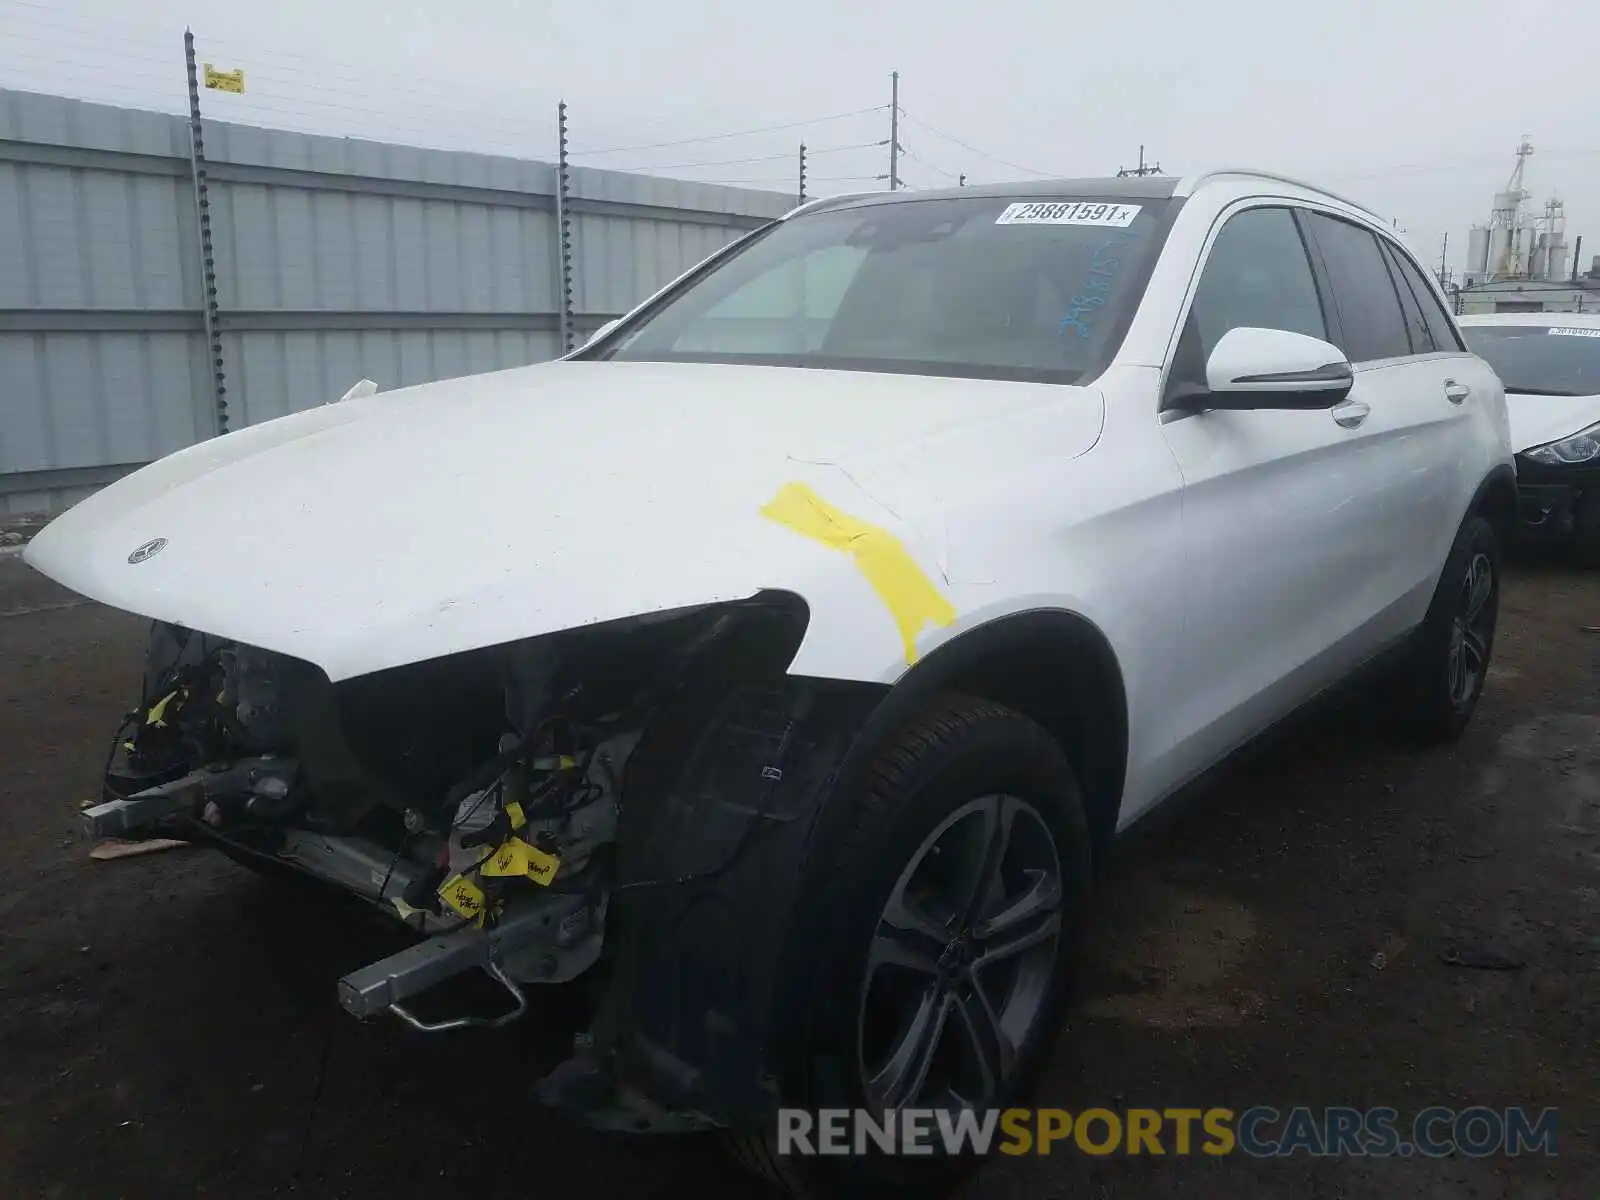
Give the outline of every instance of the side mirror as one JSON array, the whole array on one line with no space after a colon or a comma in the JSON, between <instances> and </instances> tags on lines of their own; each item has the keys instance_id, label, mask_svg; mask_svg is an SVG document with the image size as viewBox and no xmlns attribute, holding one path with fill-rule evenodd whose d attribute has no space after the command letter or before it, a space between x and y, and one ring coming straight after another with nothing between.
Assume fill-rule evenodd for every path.
<instances>
[{"instance_id":1,"label":"side mirror","mask_svg":"<svg viewBox=\"0 0 1600 1200\"><path fill-rule=\"evenodd\" d=\"M1184 408L1243 410L1326 410L1346 398L1354 383L1353 369L1341 350L1324 340L1293 332L1255 327L1238 327L1227 332L1215 346L1206 364L1207 389L1182 398Z\"/></svg>"},{"instance_id":2,"label":"side mirror","mask_svg":"<svg viewBox=\"0 0 1600 1200\"><path fill-rule=\"evenodd\" d=\"M601 340L620 324L620 318L608 321L597 329L583 344L583 349Z\"/></svg>"}]
</instances>

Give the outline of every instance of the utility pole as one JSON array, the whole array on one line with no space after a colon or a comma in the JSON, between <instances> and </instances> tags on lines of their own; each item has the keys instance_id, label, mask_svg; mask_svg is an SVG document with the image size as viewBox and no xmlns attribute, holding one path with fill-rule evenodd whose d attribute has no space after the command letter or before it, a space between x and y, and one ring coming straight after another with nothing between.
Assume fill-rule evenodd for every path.
<instances>
[{"instance_id":1,"label":"utility pole","mask_svg":"<svg viewBox=\"0 0 1600 1200\"><path fill-rule=\"evenodd\" d=\"M1152 175L1158 175L1162 173L1162 169L1159 164L1145 165L1145 146L1141 144L1139 148L1139 159L1137 168L1120 168L1117 174L1119 178L1130 177L1142 177Z\"/></svg>"},{"instance_id":2,"label":"utility pole","mask_svg":"<svg viewBox=\"0 0 1600 1200\"><path fill-rule=\"evenodd\" d=\"M804 204L807 198L806 179L806 147L803 141L799 144L798 173L798 200L800 204Z\"/></svg>"},{"instance_id":3,"label":"utility pole","mask_svg":"<svg viewBox=\"0 0 1600 1200\"><path fill-rule=\"evenodd\" d=\"M898 118L899 114L898 97L898 71L891 72L891 126L889 144L889 162L888 185L891 191L898 190L900 183L898 173L898 156L900 148L898 141Z\"/></svg>"}]
</instances>

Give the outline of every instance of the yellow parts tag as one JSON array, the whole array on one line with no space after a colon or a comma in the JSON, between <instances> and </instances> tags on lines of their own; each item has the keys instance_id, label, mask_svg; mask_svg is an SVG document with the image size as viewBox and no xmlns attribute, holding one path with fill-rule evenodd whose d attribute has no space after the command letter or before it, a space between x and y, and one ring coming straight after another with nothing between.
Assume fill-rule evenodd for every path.
<instances>
[{"instance_id":1,"label":"yellow parts tag","mask_svg":"<svg viewBox=\"0 0 1600 1200\"><path fill-rule=\"evenodd\" d=\"M461 917L471 919L481 916L485 910L486 898L482 890L469 880L459 875L454 875L442 885L438 893L441 900Z\"/></svg>"},{"instance_id":2,"label":"yellow parts tag","mask_svg":"<svg viewBox=\"0 0 1600 1200\"><path fill-rule=\"evenodd\" d=\"M555 876L562 862L558 857L514 837L504 843L482 867L481 872L486 877L526 877L543 886L548 886Z\"/></svg>"},{"instance_id":3,"label":"yellow parts tag","mask_svg":"<svg viewBox=\"0 0 1600 1200\"><path fill-rule=\"evenodd\" d=\"M526 818L520 803L513 801L505 805L504 810L513 830L519 830L526 825Z\"/></svg>"},{"instance_id":4,"label":"yellow parts tag","mask_svg":"<svg viewBox=\"0 0 1600 1200\"><path fill-rule=\"evenodd\" d=\"M175 690L164 697L148 710L146 718L147 724L152 727L164 727L166 710L169 706L178 696L179 692Z\"/></svg>"},{"instance_id":5,"label":"yellow parts tag","mask_svg":"<svg viewBox=\"0 0 1600 1200\"><path fill-rule=\"evenodd\" d=\"M943 627L952 624L958 615L950 602L936 587L897 537L887 531L851 516L830 505L805 484L797 481L782 485L774 499L760 510L762 515L828 547L850 554L858 569L881 598L899 629L908 665L917 660L916 638L926 626Z\"/></svg>"}]
</instances>

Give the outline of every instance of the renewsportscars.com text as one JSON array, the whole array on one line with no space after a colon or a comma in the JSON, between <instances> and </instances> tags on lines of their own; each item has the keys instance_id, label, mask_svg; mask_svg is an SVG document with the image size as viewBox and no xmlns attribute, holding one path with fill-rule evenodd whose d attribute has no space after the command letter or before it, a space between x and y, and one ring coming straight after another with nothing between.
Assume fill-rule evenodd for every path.
<instances>
[{"instance_id":1,"label":"renewsportscars.com text","mask_svg":"<svg viewBox=\"0 0 1600 1200\"><path fill-rule=\"evenodd\" d=\"M1556 1154L1557 1110L1433 1107L1405 1119L1396 1108L1325 1108L1257 1106L1241 1111L1224 1108L1109 1109L1091 1108L1076 1112L1055 1108L966 1111L907 1109L883 1113L844 1109L779 1111L777 1152L787 1155L935 1154L1024 1155L1060 1152L1096 1155L1221 1156L1239 1154L1262 1158L1294 1156L1422 1157Z\"/></svg>"}]
</instances>

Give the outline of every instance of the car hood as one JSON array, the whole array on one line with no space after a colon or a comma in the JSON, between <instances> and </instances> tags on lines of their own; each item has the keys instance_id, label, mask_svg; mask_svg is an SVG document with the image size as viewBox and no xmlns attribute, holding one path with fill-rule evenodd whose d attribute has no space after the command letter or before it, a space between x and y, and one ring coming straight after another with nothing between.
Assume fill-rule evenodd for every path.
<instances>
[{"instance_id":1,"label":"car hood","mask_svg":"<svg viewBox=\"0 0 1600 1200\"><path fill-rule=\"evenodd\" d=\"M1570 436L1600 422L1600 396L1533 396L1507 391L1506 402L1514 451L1519 452Z\"/></svg>"},{"instance_id":2,"label":"car hood","mask_svg":"<svg viewBox=\"0 0 1600 1200\"><path fill-rule=\"evenodd\" d=\"M852 571L851 561L761 515L781 487L799 481L837 510L892 531L928 571L943 554L941 509L980 473L988 486L1010 458L1079 456L1095 443L1104 414L1094 389L901 375L691 364L556 362L451 380L325 405L208 440L167 457L96 493L51 523L31 542L25 561L67 587L118 608L302 658L339 678L597 622L743 597L770 587L808 595L820 575Z\"/></svg>"}]
</instances>

